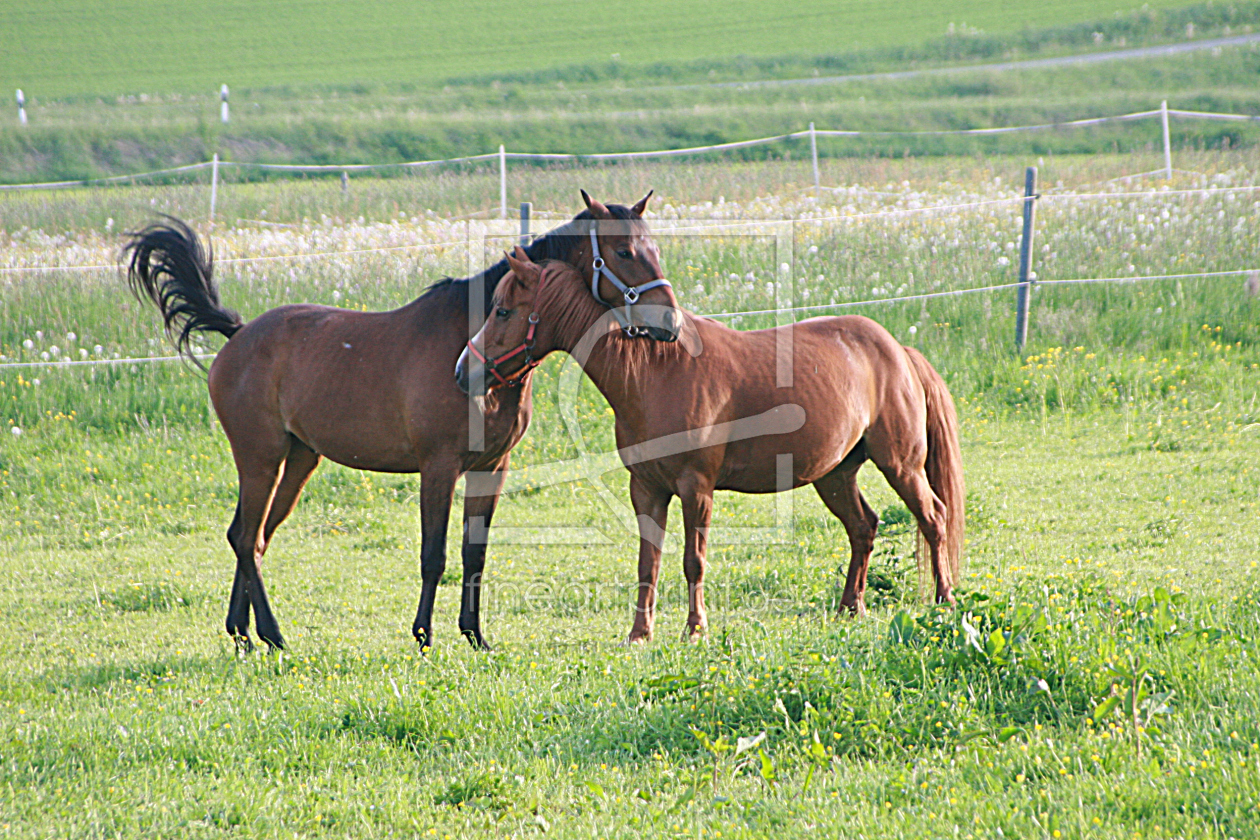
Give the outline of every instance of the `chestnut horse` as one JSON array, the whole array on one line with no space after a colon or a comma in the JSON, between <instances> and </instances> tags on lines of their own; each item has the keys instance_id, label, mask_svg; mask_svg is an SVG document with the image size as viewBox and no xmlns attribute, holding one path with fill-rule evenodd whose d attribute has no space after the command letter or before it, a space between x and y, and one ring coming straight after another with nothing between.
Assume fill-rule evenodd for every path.
<instances>
[{"instance_id":1,"label":"chestnut horse","mask_svg":"<svg viewBox=\"0 0 1260 840\"><path fill-rule=\"evenodd\" d=\"M742 332L686 312L677 343L632 341L617 331L576 270L559 263L536 264L518 248L493 296L497 316L489 318L458 361L455 374L462 388L472 388L481 375L473 355L491 357L519 341L531 321L535 359L560 349L573 355L613 408L618 452L630 472L630 493L640 532L637 610L629 640L651 639L662 543L670 498L679 496L684 520L684 569L689 591L688 636L703 633L707 626L703 589L706 546L715 489L754 493L777 492L812 483L828 509L845 525L852 551L840 609L863 614L867 569L879 520L862 496L855 477L864 461L872 459L916 518L927 552L920 551L920 565L930 562L937 602L951 602L963 542L964 492L955 407L943 380L918 351L902 346L876 322L861 316L820 317L773 329Z\"/></svg>"},{"instance_id":2,"label":"chestnut horse","mask_svg":"<svg viewBox=\"0 0 1260 840\"><path fill-rule=\"evenodd\" d=\"M253 648L248 633L252 607L259 637L274 649L285 645L263 585L259 565L275 531L293 509L307 481L323 456L354 469L421 474L421 594L412 632L424 651L433 643L432 612L438 584L444 572L448 519L458 477L473 470L464 503L463 582L459 627L475 648L487 648L480 626L480 588L486 550L486 534L501 491L510 451L525 432L531 413L530 381L523 375L474 406L453 382L450 368L491 305L494 287L508 269L504 260L472 278L442 280L409 304L389 312L362 313L334 307L303 304L277 307L248 322L220 303L211 258L187 224L172 218L132 234L123 256L130 254L128 278L134 294L157 305L178 348L189 356L192 332L217 332L230 339L215 357L208 376L209 394L232 449L239 477L239 502L227 535L237 561L225 628L243 650ZM647 285L662 279L657 250L641 217L650 194L632 207L601 204L583 193L589 207L574 219L535 241L527 250L535 259L559 258L592 274L593 250L598 250L609 267L632 284ZM621 227L596 240L587 236L595 219L620 219ZM475 442L469 410L480 413L484 439Z\"/></svg>"}]
</instances>

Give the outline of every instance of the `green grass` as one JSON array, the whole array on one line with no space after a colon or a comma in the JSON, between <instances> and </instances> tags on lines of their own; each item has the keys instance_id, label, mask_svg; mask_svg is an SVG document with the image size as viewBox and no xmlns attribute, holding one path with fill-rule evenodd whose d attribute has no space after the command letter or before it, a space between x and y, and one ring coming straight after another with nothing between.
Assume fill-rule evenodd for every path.
<instances>
[{"instance_id":1,"label":"green grass","mask_svg":"<svg viewBox=\"0 0 1260 840\"><path fill-rule=\"evenodd\" d=\"M326 0L311 0L266 6L239 0L214 5L129 0L106 8L83 0L58 0L36 7L7 6L0 14L0 29L19 35L0 61L0 78L37 96L108 96L144 93L214 94L223 81L243 87L374 84L433 86L457 76L531 72L578 64L620 61L633 67L739 56L804 56L885 47L904 47L944 35L951 22L1006 36L1025 29L1107 18L1114 12L1134 12L1138 5L1079 0L1047 5L973 0L948 6L922 1L891 16L884 5L866 0L842 8L815 0L772 15L755 1L612 4L581 10L566 2L438 4L421 8L391 0L351 6ZM1157 10L1185 5L1183 0L1164 0L1142 6Z\"/></svg>"},{"instance_id":2,"label":"green grass","mask_svg":"<svg viewBox=\"0 0 1260 840\"><path fill-rule=\"evenodd\" d=\"M197 92L192 88L109 88L108 74L78 74L95 87L82 94L45 94L28 82L30 126L0 121L0 180L11 183L135 173L208 159L217 151L225 160L282 163L385 163L493 152L501 143L514 151L589 153L672 148L802 131L812 120L821 128L911 131L1044 123L1155 108L1166 97L1174 107L1260 113L1254 84L1260 53L1254 45L1166 58L1019 72L976 71L943 77L765 89L705 88L702 83L808 77L911 67L953 66L1184 40L1188 24L1199 37L1246 32L1260 24L1260 3L1198 5L1111 14L1111 8L1081 6L1076 19L1060 4L1043 9L1055 26L1033 5L1021 11L1026 27L984 26L986 34L946 34L935 5L909 17L879 15L882 26L896 26L896 40L886 41L864 16L883 11L867 5L835 19L864 31L862 49L835 40L827 27L801 27L785 17L784 42L763 15L756 39L770 54L741 58L736 44L710 41L706 59L679 52L656 29L644 29L660 47L653 64L591 60L580 51L540 50L526 39L504 46L526 45L532 58L544 62L458 63L440 80L392 70L361 83L337 50L312 50L320 75L298 83L227 78L234 87L231 124L218 122L217 76ZM1096 129L989 137L824 139L819 150L824 157L1127 151L1159 147L1158 123L1152 121ZM1172 139L1176 149L1228 148L1255 143L1258 129L1247 124L1174 121ZM801 143L740 151L733 158L805 157L809 146ZM170 45L192 62L206 51L181 47L178 38L165 37L149 44ZM738 27L741 7L726 6L720 17ZM179 62L154 63L146 51L139 66L177 69ZM57 66L70 66L92 51L78 49ZM125 50L100 67L125 67ZM355 49L354 56L380 57L380 49ZM279 18L302 7L285 5L272 10ZM686 27L665 26L660 31L686 33ZM825 47L809 40L824 32ZM214 40L228 50L239 42ZM272 61L273 51L251 52Z\"/></svg>"},{"instance_id":3,"label":"green grass","mask_svg":"<svg viewBox=\"0 0 1260 840\"><path fill-rule=\"evenodd\" d=\"M1027 353L1010 352L1011 295L865 309L926 352L958 396L968 488L968 552L959 610L940 611L917 604L912 533L905 510L873 469L861 474L867 498L885 521L872 565L869 618L834 618L848 542L811 490L793 493L793 531L786 541L712 545L707 580L711 635L698 646L679 642L686 614L674 507L656 643L630 649L619 645L630 624L635 543L587 481L524 490L503 499L488 560L486 625L495 653L474 653L457 636L458 584L439 588L436 650L421 659L408 633L418 593L418 479L322 466L266 556L265 575L290 651L238 658L222 626L232 568L223 534L235 500L235 473L199 376L181 366L0 370L0 835L9 836L351 837L403 836L718 837L1247 837L1260 833L1260 675L1254 658L1260 617L1260 434L1260 305L1239 279L1039 290ZM837 179L871 185L811 200L798 164L593 169L605 194L625 198L652 182L666 185L652 222L662 232L672 218L798 217L1010 196L1018 166L965 159L829 162ZM492 182L453 176L353 184L348 198L332 183L235 185L221 193L220 256L338 250L454 237ZM1006 282L1013 268L1000 262L1018 229L1013 204L975 212L798 225L793 257L798 303ZM1257 265L1256 196L1042 203L1036 269L1043 278ZM0 280L0 351L8 361L57 354L165 353L154 314L128 301L112 274L49 274ZM286 300L375 308L397 304L467 257L460 248L220 267L226 302L250 316ZM188 186L5 197L3 253L10 264L109 261L119 228L141 223L149 211L200 208L205 194ZM685 304L703 311L757 308L770 300L761 282L782 259L762 237L661 238L664 264ZM558 358L539 369L535 420L513 463L525 467L575 455L557 414ZM1144 159L1047 159L1041 173L1050 193L1147 167ZM719 493L714 526L771 526L774 499ZM1205 183L1255 183L1255 154L1249 151L1195 156ZM510 544L506 528L596 527L606 544ZM590 449L607 450L613 437L604 402L585 384L577 410ZM524 182L541 203L571 209L574 172L532 173ZM601 479L620 505L627 501L620 468Z\"/></svg>"}]
</instances>

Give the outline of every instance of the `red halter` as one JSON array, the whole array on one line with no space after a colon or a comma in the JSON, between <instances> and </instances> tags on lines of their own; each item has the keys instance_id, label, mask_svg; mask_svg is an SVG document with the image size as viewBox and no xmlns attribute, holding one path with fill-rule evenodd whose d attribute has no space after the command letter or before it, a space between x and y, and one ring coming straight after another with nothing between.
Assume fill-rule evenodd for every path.
<instances>
[{"instance_id":1,"label":"red halter","mask_svg":"<svg viewBox=\"0 0 1260 840\"><path fill-rule=\"evenodd\" d=\"M486 370L493 374L500 384L509 387L519 385L528 374L542 362L532 357L535 331L539 320L537 312L530 314L528 321L529 325L524 342L513 349L493 359L488 359L476 349L471 339L467 342L467 348L474 357L483 364ZM525 354L524 366L514 374L505 377L498 369L499 365L521 353Z\"/></svg>"}]
</instances>

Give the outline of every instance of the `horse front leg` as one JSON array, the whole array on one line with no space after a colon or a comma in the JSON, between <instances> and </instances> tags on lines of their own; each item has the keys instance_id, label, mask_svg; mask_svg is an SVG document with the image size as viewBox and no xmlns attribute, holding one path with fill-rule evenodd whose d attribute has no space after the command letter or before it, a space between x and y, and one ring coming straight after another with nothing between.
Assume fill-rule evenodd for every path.
<instances>
[{"instance_id":1,"label":"horse front leg","mask_svg":"<svg viewBox=\"0 0 1260 840\"><path fill-rule=\"evenodd\" d=\"M417 612L412 631L423 653L427 653L433 643L432 614L438 585L445 571L445 549L450 510L459 470L453 465L423 471L421 493L421 593Z\"/></svg>"},{"instance_id":2,"label":"horse front leg","mask_svg":"<svg viewBox=\"0 0 1260 840\"><path fill-rule=\"evenodd\" d=\"M680 496L684 523L684 550L683 565L688 587L689 609L685 634L687 640L696 640L707 632L708 625L704 597L704 577L706 565L707 536L711 521L713 505L713 489L702 482L690 481L684 483L689 485Z\"/></svg>"},{"instance_id":3,"label":"horse front leg","mask_svg":"<svg viewBox=\"0 0 1260 840\"><path fill-rule=\"evenodd\" d=\"M669 502L672 494L648 487L639 479L632 475L630 486L631 501L637 517L640 536L640 545L638 567L638 588L634 620L628 639L630 643L644 642L652 640L661 554L665 536Z\"/></svg>"},{"instance_id":4,"label":"horse front leg","mask_svg":"<svg viewBox=\"0 0 1260 840\"><path fill-rule=\"evenodd\" d=\"M480 650L491 650L482 633L480 619L481 591L486 552L488 547L488 532L505 480L509 457L505 456L490 472L467 473L464 508L464 532L462 548L463 576L459 629L474 648Z\"/></svg>"}]
</instances>

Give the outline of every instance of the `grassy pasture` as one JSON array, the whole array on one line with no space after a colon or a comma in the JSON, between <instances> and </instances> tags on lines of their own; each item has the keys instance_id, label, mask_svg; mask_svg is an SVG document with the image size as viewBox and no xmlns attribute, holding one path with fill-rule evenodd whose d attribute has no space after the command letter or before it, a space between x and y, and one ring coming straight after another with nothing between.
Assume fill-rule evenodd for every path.
<instances>
[{"instance_id":1,"label":"grassy pasture","mask_svg":"<svg viewBox=\"0 0 1260 840\"><path fill-rule=\"evenodd\" d=\"M231 570L223 535L236 492L228 449L209 412L201 378L181 366L0 370L0 657L0 834L7 836L669 836L1248 837L1260 832L1259 526L1260 304L1240 278L1038 290L1027 354L1009 352L1013 294L864 308L943 370L960 404L969 493L969 550L962 608L948 613L917 605L907 514L873 470L862 475L869 500L885 521L872 570L872 617L856 622L832 617L847 553L843 532L808 489L792 494L794 530L783 540L713 545L711 638L697 646L676 641L685 617L676 549L667 554L659 641L631 650L617 644L629 625L634 544L590 481L526 489L506 497L495 523L503 529L564 525L599 529L604 544L556 546L493 540L487 570L489 655L473 654L454 633L459 583L439 590L437 649L421 660L407 635L417 592L417 479L323 466L267 556L268 585L293 650L237 659L221 629ZM579 180L618 200L660 186L652 221L682 302L701 313L762 308L774 299L764 284L784 258L763 235L668 236L678 220L799 219L791 253L798 305L1009 282L1019 204L988 204L965 212L854 218L863 214L1015 197L1017 161L832 161L829 181L855 185L814 198L792 162L530 172L519 184L542 208L570 212ZM462 215L483 210L491 178L453 175L354 183L346 198L334 182L234 185L223 192L214 240L219 258L341 251L336 259L219 265L225 300L248 316L291 299L370 308L398 305L442 273L465 273L464 245L357 255L348 251L463 239ZM1146 159L1047 159L1036 249L1040 277L1122 276L1260 265L1260 195L1073 200ZM154 316L124 297L112 272L2 275L0 351L8 361L166 353ZM144 187L0 199L4 266L110 263L121 230L158 208L200 217L204 189ZM541 465L578 454L558 416L559 358L539 369L535 421L518 452L518 465ZM1175 187L1256 184L1254 152L1196 155ZM773 526L773 499L722 494L715 526ZM587 384L576 395L582 435L591 452L611 446L607 407ZM624 506L624 472L596 479Z\"/></svg>"}]
</instances>

